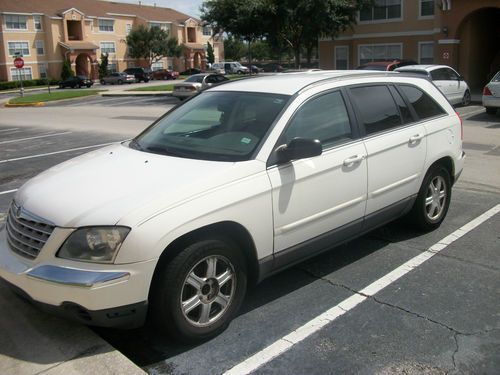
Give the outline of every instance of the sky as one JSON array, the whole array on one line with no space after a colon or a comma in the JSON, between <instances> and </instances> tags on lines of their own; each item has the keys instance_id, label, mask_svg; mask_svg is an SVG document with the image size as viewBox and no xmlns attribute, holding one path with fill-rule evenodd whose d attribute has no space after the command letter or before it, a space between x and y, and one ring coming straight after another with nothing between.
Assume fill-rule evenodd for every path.
<instances>
[{"instance_id":1,"label":"sky","mask_svg":"<svg viewBox=\"0 0 500 375\"><path fill-rule=\"evenodd\" d=\"M199 8L204 0L141 0L141 3L147 5L153 5L155 2L157 6L164 7L168 7L186 14L192 16L199 18L200 16ZM139 0L116 0L114 1L122 2L138 4Z\"/></svg>"}]
</instances>

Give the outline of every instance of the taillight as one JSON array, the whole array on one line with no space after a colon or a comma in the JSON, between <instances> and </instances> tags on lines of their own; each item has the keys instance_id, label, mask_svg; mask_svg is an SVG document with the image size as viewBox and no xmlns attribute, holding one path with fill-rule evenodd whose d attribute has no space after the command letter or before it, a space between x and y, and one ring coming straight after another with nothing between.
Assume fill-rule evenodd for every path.
<instances>
[{"instance_id":1,"label":"taillight","mask_svg":"<svg viewBox=\"0 0 500 375\"><path fill-rule=\"evenodd\" d=\"M487 96L491 96L492 94L492 93L489 88L488 86L485 86L483 90L483 95Z\"/></svg>"},{"instance_id":2,"label":"taillight","mask_svg":"<svg viewBox=\"0 0 500 375\"><path fill-rule=\"evenodd\" d=\"M458 112L456 112L456 114L460 122L461 130L461 139L463 142L464 137L464 133L463 122Z\"/></svg>"}]
</instances>

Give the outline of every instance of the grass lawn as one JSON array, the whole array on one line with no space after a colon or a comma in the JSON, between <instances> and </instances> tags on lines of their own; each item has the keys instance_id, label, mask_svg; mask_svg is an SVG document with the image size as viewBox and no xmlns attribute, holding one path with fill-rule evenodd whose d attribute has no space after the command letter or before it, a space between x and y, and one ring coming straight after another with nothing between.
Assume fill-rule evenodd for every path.
<instances>
[{"instance_id":1,"label":"grass lawn","mask_svg":"<svg viewBox=\"0 0 500 375\"><path fill-rule=\"evenodd\" d=\"M25 95L24 97L20 97L14 98L9 101L10 104L18 104L27 103L46 102L59 100L75 98L93 95L106 90L71 90L54 90L50 93L44 93L29 95Z\"/></svg>"},{"instance_id":2,"label":"grass lawn","mask_svg":"<svg viewBox=\"0 0 500 375\"><path fill-rule=\"evenodd\" d=\"M161 85L151 86L137 88L126 90L124 91L172 91L173 89L173 84L165 84Z\"/></svg>"}]
</instances>

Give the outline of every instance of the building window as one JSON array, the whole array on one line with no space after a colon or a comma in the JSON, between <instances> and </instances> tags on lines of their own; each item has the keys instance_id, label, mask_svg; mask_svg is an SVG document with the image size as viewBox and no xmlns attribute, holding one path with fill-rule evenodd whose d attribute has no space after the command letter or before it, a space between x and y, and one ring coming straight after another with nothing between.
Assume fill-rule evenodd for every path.
<instances>
[{"instance_id":1,"label":"building window","mask_svg":"<svg viewBox=\"0 0 500 375\"><path fill-rule=\"evenodd\" d=\"M37 15L33 16L34 23L34 27L36 31L41 31L43 30L42 23L42 17L40 15Z\"/></svg>"},{"instance_id":2,"label":"building window","mask_svg":"<svg viewBox=\"0 0 500 375\"><path fill-rule=\"evenodd\" d=\"M29 56L30 54L29 44L26 40L26 42L22 41L24 42L8 42L8 47L9 55L12 56L16 55L16 53L20 54L24 56Z\"/></svg>"},{"instance_id":3,"label":"building window","mask_svg":"<svg viewBox=\"0 0 500 375\"><path fill-rule=\"evenodd\" d=\"M192 27L188 27L187 30L187 38L188 38L187 42L190 43L196 43L196 28Z\"/></svg>"},{"instance_id":4,"label":"building window","mask_svg":"<svg viewBox=\"0 0 500 375\"><path fill-rule=\"evenodd\" d=\"M163 69L164 65L163 66L163 62L159 61L160 62L156 62L151 65L151 69L154 71L158 70Z\"/></svg>"},{"instance_id":5,"label":"building window","mask_svg":"<svg viewBox=\"0 0 500 375\"><path fill-rule=\"evenodd\" d=\"M348 60L348 53L349 49L348 46L336 46L335 49L335 69L340 70L347 70L349 65Z\"/></svg>"},{"instance_id":6,"label":"building window","mask_svg":"<svg viewBox=\"0 0 500 375\"><path fill-rule=\"evenodd\" d=\"M420 42L419 45L419 63L422 64L434 64L434 43L432 42Z\"/></svg>"},{"instance_id":7,"label":"building window","mask_svg":"<svg viewBox=\"0 0 500 375\"><path fill-rule=\"evenodd\" d=\"M206 36L210 36L212 35L212 31L211 27L207 26L204 26L203 29L203 35Z\"/></svg>"},{"instance_id":8,"label":"building window","mask_svg":"<svg viewBox=\"0 0 500 375\"><path fill-rule=\"evenodd\" d=\"M112 63L108 63L108 69L109 73L116 73L118 70L118 66L116 62L110 62Z\"/></svg>"},{"instance_id":9,"label":"building window","mask_svg":"<svg viewBox=\"0 0 500 375\"><path fill-rule=\"evenodd\" d=\"M420 17L432 17L434 16L435 2L434 0L420 0L419 11L420 9Z\"/></svg>"},{"instance_id":10,"label":"building window","mask_svg":"<svg viewBox=\"0 0 500 375\"><path fill-rule=\"evenodd\" d=\"M21 80L19 79L26 80L31 80L32 78L32 68L30 67L25 67L20 69L16 68L12 68L10 69L11 75L12 80Z\"/></svg>"},{"instance_id":11,"label":"building window","mask_svg":"<svg viewBox=\"0 0 500 375\"><path fill-rule=\"evenodd\" d=\"M100 45L101 54L113 54L116 52L115 47L115 43L113 42L101 42Z\"/></svg>"},{"instance_id":12,"label":"building window","mask_svg":"<svg viewBox=\"0 0 500 375\"><path fill-rule=\"evenodd\" d=\"M131 32L132 28L132 24L128 24L127 22L126 27L126 33L127 35Z\"/></svg>"},{"instance_id":13,"label":"building window","mask_svg":"<svg viewBox=\"0 0 500 375\"><path fill-rule=\"evenodd\" d=\"M38 55L43 55L45 54L44 49L44 41L42 40L36 40L35 43L37 54Z\"/></svg>"},{"instance_id":14,"label":"building window","mask_svg":"<svg viewBox=\"0 0 500 375\"><path fill-rule=\"evenodd\" d=\"M21 15L4 15L5 19L6 29L11 30L27 30L27 16Z\"/></svg>"},{"instance_id":15,"label":"building window","mask_svg":"<svg viewBox=\"0 0 500 375\"><path fill-rule=\"evenodd\" d=\"M99 27L99 31L102 32L114 32L114 20L100 19L98 21Z\"/></svg>"},{"instance_id":16,"label":"building window","mask_svg":"<svg viewBox=\"0 0 500 375\"><path fill-rule=\"evenodd\" d=\"M47 64L39 64L39 72L40 78L47 78L48 76L48 72L47 74L48 68Z\"/></svg>"},{"instance_id":17,"label":"building window","mask_svg":"<svg viewBox=\"0 0 500 375\"><path fill-rule=\"evenodd\" d=\"M393 60L402 58L402 44L388 44L386 45L379 44L375 45L359 45L359 65L374 61L385 60Z\"/></svg>"},{"instance_id":18,"label":"building window","mask_svg":"<svg viewBox=\"0 0 500 375\"><path fill-rule=\"evenodd\" d=\"M360 22L368 22L379 21L392 20L396 19L397 20L402 18L402 0L375 0L375 5L362 8L359 15Z\"/></svg>"}]
</instances>

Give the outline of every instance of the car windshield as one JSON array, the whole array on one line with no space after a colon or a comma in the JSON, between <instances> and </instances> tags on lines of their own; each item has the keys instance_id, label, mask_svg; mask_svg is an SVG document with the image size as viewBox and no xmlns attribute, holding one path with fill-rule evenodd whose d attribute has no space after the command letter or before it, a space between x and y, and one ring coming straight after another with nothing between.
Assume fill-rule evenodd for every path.
<instances>
[{"instance_id":1,"label":"car windshield","mask_svg":"<svg viewBox=\"0 0 500 375\"><path fill-rule=\"evenodd\" d=\"M130 143L130 147L147 152L190 158L207 160L236 161L249 160L255 150L278 115L284 107L289 97L285 95L244 92L221 92L207 91L195 97L170 113L137 137Z\"/></svg>"},{"instance_id":2,"label":"car windshield","mask_svg":"<svg viewBox=\"0 0 500 375\"><path fill-rule=\"evenodd\" d=\"M183 82L193 82L202 83L204 76L202 75L194 75L189 77Z\"/></svg>"}]
</instances>

